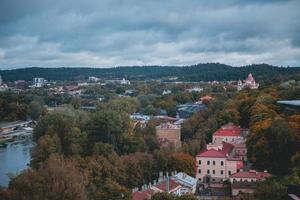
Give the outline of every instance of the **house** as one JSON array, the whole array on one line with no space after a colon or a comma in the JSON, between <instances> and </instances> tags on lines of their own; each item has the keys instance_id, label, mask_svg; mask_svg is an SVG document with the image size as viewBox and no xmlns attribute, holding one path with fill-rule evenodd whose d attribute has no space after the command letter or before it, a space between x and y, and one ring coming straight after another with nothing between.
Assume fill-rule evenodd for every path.
<instances>
[{"instance_id":1,"label":"house","mask_svg":"<svg viewBox=\"0 0 300 200\"><path fill-rule=\"evenodd\" d=\"M171 145L172 145L176 148L180 148L181 146L181 125L173 124L169 122L165 123L163 123L156 127L156 137L159 143L162 147L167 147Z\"/></svg>"},{"instance_id":2,"label":"house","mask_svg":"<svg viewBox=\"0 0 300 200\"><path fill-rule=\"evenodd\" d=\"M195 193L196 189L197 181L196 179L182 172L176 173L172 172L172 176L168 176L168 172L166 176L163 176L161 171L158 181L154 180L152 185L150 182L148 185L143 185L141 191L137 189L138 188L133 189L132 198L134 200L150 200L152 196L156 193L161 192L165 192L179 196L186 194L191 194Z\"/></svg>"},{"instance_id":3,"label":"house","mask_svg":"<svg viewBox=\"0 0 300 200\"><path fill-rule=\"evenodd\" d=\"M221 126L221 128L217 130L217 131L213 133L213 143L223 143L221 142L235 143L241 141L241 142L244 141L244 138L242 134L242 129L238 126L237 126L232 123L228 123L228 124Z\"/></svg>"},{"instance_id":4,"label":"house","mask_svg":"<svg viewBox=\"0 0 300 200\"><path fill-rule=\"evenodd\" d=\"M246 142L246 137L249 133L249 129L243 129L238 126L237 126L232 123L228 123L228 124L221 126L221 128L217 130L217 131L213 133L213 143L219 143L226 142L232 144L234 147L233 151L234 151L236 157L238 157L246 162L247 158L247 150L245 142Z\"/></svg>"},{"instance_id":5,"label":"house","mask_svg":"<svg viewBox=\"0 0 300 200\"><path fill-rule=\"evenodd\" d=\"M196 178L190 176L183 172L180 172L171 177L174 180L182 185L187 189L187 193L194 193L196 192L197 180Z\"/></svg>"},{"instance_id":6,"label":"house","mask_svg":"<svg viewBox=\"0 0 300 200\"><path fill-rule=\"evenodd\" d=\"M205 150L201 151L196 157L196 177L199 181L204 183L217 182L222 182L229 179L232 174L240 171L243 167L243 160L239 157L235 155L234 149L234 145L226 142L220 143L211 143L207 145Z\"/></svg>"},{"instance_id":7,"label":"house","mask_svg":"<svg viewBox=\"0 0 300 200\"><path fill-rule=\"evenodd\" d=\"M263 181L268 178L271 177L271 174L266 171L262 172L258 172L254 170L249 170L251 171L240 171L231 175L229 179L231 183L231 187L232 193L233 196L237 196L240 193L253 193L256 187L258 181Z\"/></svg>"}]
</instances>

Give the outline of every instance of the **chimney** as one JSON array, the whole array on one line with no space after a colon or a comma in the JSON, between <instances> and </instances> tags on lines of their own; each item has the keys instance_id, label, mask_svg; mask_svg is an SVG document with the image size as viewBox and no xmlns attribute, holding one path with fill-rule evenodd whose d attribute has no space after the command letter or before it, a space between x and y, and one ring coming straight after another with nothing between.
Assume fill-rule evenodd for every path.
<instances>
[{"instance_id":1,"label":"chimney","mask_svg":"<svg viewBox=\"0 0 300 200\"><path fill-rule=\"evenodd\" d=\"M160 171L159 173L159 177L158 182L162 182L160 181L164 180L163 177L163 172Z\"/></svg>"},{"instance_id":2,"label":"chimney","mask_svg":"<svg viewBox=\"0 0 300 200\"><path fill-rule=\"evenodd\" d=\"M155 180L153 180L153 185L156 185L157 183L157 181Z\"/></svg>"},{"instance_id":3,"label":"chimney","mask_svg":"<svg viewBox=\"0 0 300 200\"><path fill-rule=\"evenodd\" d=\"M169 177L167 177L166 184L166 192L169 193L170 189L170 182L168 181L170 181Z\"/></svg>"},{"instance_id":4,"label":"chimney","mask_svg":"<svg viewBox=\"0 0 300 200\"><path fill-rule=\"evenodd\" d=\"M169 172L167 170L166 175L168 178L169 176Z\"/></svg>"}]
</instances>

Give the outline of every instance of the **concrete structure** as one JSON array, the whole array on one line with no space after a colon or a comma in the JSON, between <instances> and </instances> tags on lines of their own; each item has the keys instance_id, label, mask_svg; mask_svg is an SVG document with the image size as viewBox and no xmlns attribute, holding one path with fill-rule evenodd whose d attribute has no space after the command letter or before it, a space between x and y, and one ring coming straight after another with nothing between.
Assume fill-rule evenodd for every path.
<instances>
[{"instance_id":1,"label":"concrete structure","mask_svg":"<svg viewBox=\"0 0 300 200\"><path fill-rule=\"evenodd\" d=\"M243 161L239 157L235 155L234 150L233 152L234 147L231 143L223 142L221 143L212 143L207 145L205 150L201 151L196 157L196 178L201 182L207 183L214 182L221 182L229 179L230 175L237 172L243 168Z\"/></svg>"},{"instance_id":2,"label":"concrete structure","mask_svg":"<svg viewBox=\"0 0 300 200\"><path fill-rule=\"evenodd\" d=\"M256 83L256 82L254 78L250 72L249 74L245 81L243 81L243 82L239 80L238 82L238 86L237 87L238 91L242 90L246 88L253 89L257 89L259 87L259 83Z\"/></svg>"},{"instance_id":3,"label":"concrete structure","mask_svg":"<svg viewBox=\"0 0 300 200\"><path fill-rule=\"evenodd\" d=\"M160 125L156 127L156 137L160 145L164 147L168 147L168 146L172 145L176 148L182 147L181 146L181 127L180 125L176 125L168 122L167 123L163 123Z\"/></svg>"},{"instance_id":4,"label":"concrete structure","mask_svg":"<svg viewBox=\"0 0 300 200\"><path fill-rule=\"evenodd\" d=\"M258 172L254 170L249 170L251 171L245 172L242 171L232 174L229 179L231 183L232 193L233 196L237 196L240 193L253 193L256 187L256 183L259 181L263 181L272 176L266 171L262 172Z\"/></svg>"}]
</instances>

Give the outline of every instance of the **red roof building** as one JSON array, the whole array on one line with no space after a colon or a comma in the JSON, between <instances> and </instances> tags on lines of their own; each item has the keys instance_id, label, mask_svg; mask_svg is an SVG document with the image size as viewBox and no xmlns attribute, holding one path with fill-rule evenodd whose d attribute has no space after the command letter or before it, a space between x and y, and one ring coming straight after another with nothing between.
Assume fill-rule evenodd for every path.
<instances>
[{"instance_id":1,"label":"red roof building","mask_svg":"<svg viewBox=\"0 0 300 200\"><path fill-rule=\"evenodd\" d=\"M254 170L251 170L246 172L242 171L235 173L230 176L231 187L232 191L232 195L235 196L239 195L241 193L253 193L257 185L258 180L259 181L263 181L268 178L271 177L271 174L266 171L262 172L258 172Z\"/></svg>"},{"instance_id":2,"label":"red roof building","mask_svg":"<svg viewBox=\"0 0 300 200\"><path fill-rule=\"evenodd\" d=\"M149 189L142 191L137 191L132 193L132 199L135 200L150 200L151 198L155 193L155 191L153 189L149 188Z\"/></svg>"}]
</instances>

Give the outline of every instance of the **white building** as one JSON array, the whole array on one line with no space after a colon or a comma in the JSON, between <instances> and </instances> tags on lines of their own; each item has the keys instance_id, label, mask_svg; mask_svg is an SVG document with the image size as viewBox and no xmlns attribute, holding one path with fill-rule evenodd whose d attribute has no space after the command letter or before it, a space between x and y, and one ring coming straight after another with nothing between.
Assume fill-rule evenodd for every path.
<instances>
[{"instance_id":1,"label":"white building","mask_svg":"<svg viewBox=\"0 0 300 200\"><path fill-rule=\"evenodd\" d=\"M46 82L44 78L36 77L38 78L34 78L33 81L33 87L39 88L44 86L45 82Z\"/></svg>"}]
</instances>

